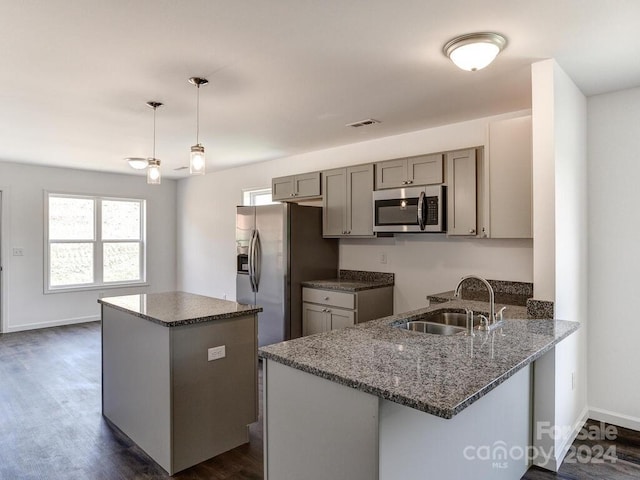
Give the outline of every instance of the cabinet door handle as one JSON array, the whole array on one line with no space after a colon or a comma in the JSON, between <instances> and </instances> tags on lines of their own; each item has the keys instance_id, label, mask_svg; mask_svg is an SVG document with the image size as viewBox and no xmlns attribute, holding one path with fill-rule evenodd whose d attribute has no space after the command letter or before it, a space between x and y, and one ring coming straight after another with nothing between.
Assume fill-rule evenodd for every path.
<instances>
[{"instance_id":1,"label":"cabinet door handle","mask_svg":"<svg viewBox=\"0 0 640 480\"><path fill-rule=\"evenodd\" d=\"M325 299L323 300L328 301L330 297L327 296L323 298Z\"/></svg>"},{"instance_id":2,"label":"cabinet door handle","mask_svg":"<svg viewBox=\"0 0 640 480\"><path fill-rule=\"evenodd\" d=\"M405 185L407 184L407 181L403 181L402 184Z\"/></svg>"},{"instance_id":3,"label":"cabinet door handle","mask_svg":"<svg viewBox=\"0 0 640 480\"><path fill-rule=\"evenodd\" d=\"M405 183L407 184L413 184L413 181L410 180Z\"/></svg>"},{"instance_id":4,"label":"cabinet door handle","mask_svg":"<svg viewBox=\"0 0 640 480\"><path fill-rule=\"evenodd\" d=\"M476 230L472 228L472 229L469 230L470 235L471 234L475 234L476 232Z\"/></svg>"}]
</instances>

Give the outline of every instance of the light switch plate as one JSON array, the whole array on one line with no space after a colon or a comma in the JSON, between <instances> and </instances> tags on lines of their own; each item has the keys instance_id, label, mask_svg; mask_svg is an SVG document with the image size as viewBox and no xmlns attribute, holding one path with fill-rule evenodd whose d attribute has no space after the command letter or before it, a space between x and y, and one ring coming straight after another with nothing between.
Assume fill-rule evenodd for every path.
<instances>
[{"instance_id":1,"label":"light switch plate","mask_svg":"<svg viewBox=\"0 0 640 480\"><path fill-rule=\"evenodd\" d=\"M220 359L225 357L226 355L226 347L227 346L223 345L222 346L214 347L208 349L208 361L211 361Z\"/></svg>"}]
</instances>

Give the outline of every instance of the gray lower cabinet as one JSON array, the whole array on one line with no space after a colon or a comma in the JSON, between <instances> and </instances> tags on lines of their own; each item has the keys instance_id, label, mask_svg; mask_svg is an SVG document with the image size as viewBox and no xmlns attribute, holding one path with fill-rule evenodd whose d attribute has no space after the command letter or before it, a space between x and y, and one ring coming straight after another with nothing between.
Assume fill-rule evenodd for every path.
<instances>
[{"instance_id":1,"label":"gray lower cabinet","mask_svg":"<svg viewBox=\"0 0 640 480\"><path fill-rule=\"evenodd\" d=\"M129 437L171 475L249 441L248 424L257 421L257 316L253 314L234 318L170 327L103 305L102 310L102 393L103 415ZM224 345L225 351L224 357L208 362L208 348Z\"/></svg>"},{"instance_id":2,"label":"gray lower cabinet","mask_svg":"<svg viewBox=\"0 0 640 480\"><path fill-rule=\"evenodd\" d=\"M322 171L323 211L323 237L373 237L373 219L372 196L374 181L374 168L372 164Z\"/></svg>"},{"instance_id":3,"label":"gray lower cabinet","mask_svg":"<svg viewBox=\"0 0 640 480\"><path fill-rule=\"evenodd\" d=\"M355 325L355 311L351 310L345 310L328 306L317 305L305 302L303 305L303 336L344 328Z\"/></svg>"},{"instance_id":4,"label":"gray lower cabinet","mask_svg":"<svg viewBox=\"0 0 640 480\"><path fill-rule=\"evenodd\" d=\"M436 154L422 155L406 158L375 163L376 180L375 185L376 190L391 188L400 188L409 185L418 185L439 184L443 183L443 153Z\"/></svg>"},{"instance_id":5,"label":"gray lower cabinet","mask_svg":"<svg viewBox=\"0 0 640 480\"><path fill-rule=\"evenodd\" d=\"M275 201L296 201L308 198L316 198L321 196L321 189L320 172L312 172L310 173L274 178L272 180L272 199Z\"/></svg>"},{"instance_id":6,"label":"gray lower cabinet","mask_svg":"<svg viewBox=\"0 0 640 480\"><path fill-rule=\"evenodd\" d=\"M393 314L393 287L390 286L356 292L345 292L333 290L326 290L303 287L303 336L315 334L348 327L353 325Z\"/></svg>"}]
</instances>

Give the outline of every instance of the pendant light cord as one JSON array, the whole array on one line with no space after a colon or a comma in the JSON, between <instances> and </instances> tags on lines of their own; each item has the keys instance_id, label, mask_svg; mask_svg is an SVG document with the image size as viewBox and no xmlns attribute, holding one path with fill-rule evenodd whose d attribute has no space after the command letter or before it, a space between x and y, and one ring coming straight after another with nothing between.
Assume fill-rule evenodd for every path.
<instances>
[{"instance_id":1,"label":"pendant light cord","mask_svg":"<svg viewBox=\"0 0 640 480\"><path fill-rule=\"evenodd\" d=\"M199 145L199 90L200 86L201 85L197 84L197 114L196 133L196 144Z\"/></svg>"},{"instance_id":2,"label":"pendant light cord","mask_svg":"<svg viewBox=\"0 0 640 480\"><path fill-rule=\"evenodd\" d=\"M155 154L156 134L156 111L157 107L155 105L153 108L154 112L153 117L153 158L155 161L156 157Z\"/></svg>"}]
</instances>

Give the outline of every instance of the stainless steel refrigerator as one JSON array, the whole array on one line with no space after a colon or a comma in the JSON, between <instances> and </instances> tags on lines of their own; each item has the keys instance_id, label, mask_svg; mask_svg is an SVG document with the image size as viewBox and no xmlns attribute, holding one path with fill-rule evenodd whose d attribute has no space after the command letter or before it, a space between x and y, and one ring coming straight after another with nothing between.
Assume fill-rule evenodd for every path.
<instances>
[{"instance_id":1,"label":"stainless steel refrigerator","mask_svg":"<svg viewBox=\"0 0 640 480\"><path fill-rule=\"evenodd\" d=\"M236 235L237 255L236 299L240 303L260 305L264 310L258 316L258 345L262 346L302 336L302 291L301 282L308 280L338 278L338 240L322 238L322 211L321 207L303 206L291 202L273 205L237 207Z\"/></svg>"}]
</instances>

